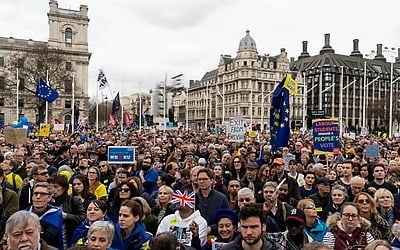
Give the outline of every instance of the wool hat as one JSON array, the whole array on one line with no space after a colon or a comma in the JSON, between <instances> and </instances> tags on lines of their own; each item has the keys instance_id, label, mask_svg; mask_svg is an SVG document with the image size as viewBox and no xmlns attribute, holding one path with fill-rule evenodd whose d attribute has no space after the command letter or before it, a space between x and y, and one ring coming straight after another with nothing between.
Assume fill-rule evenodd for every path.
<instances>
[{"instance_id":1,"label":"wool hat","mask_svg":"<svg viewBox=\"0 0 400 250\"><path fill-rule=\"evenodd\" d=\"M229 209L218 209L215 215L215 219L217 222L218 223L220 219L225 218L227 218L231 220L233 224L233 225L237 225L238 221L238 217L235 213L235 212Z\"/></svg>"}]
</instances>

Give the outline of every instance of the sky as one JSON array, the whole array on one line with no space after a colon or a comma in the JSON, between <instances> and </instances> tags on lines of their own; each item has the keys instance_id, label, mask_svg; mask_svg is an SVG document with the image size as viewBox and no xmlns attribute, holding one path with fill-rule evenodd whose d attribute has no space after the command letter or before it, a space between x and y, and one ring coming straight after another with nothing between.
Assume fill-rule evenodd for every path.
<instances>
[{"instance_id":1,"label":"sky","mask_svg":"<svg viewBox=\"0 0 400 250\"><path fill-rule=\"evenodd\" d=\"M88 0L58 0L59 8L78 10L81 3L88 5L90 18L88 39L89 50L92 54L89 65L89 96L96 96L96 81L99 68L103 68L113 91L125 96L140 91L147 92L157 84L178 74L184 74L184 81L200 80L206 72L217 68L220 54L235 56L241 39L248 29L256 43L259 54L279 55L281 48L285 48L289 57L298 57L302 50L302 41L308 41L308 50L311 55L317 55L324 44L324 33L330 33L331 45L336 53L349 55L352 50L352 39L360 39L359 48L362 54L371 54L371 50L376 50L376 44L382 43L384 47L400 48L400 23L398 19L400 0L383 0L379 1L367 0L337 0L333 1L311 0L247 0ZM43 41L48 41L48 24L47 13L49 9L48 0L1 0L0 15L0 36ZM386 53L389 58L397 55Z\"/></svg>"}]
</instances>

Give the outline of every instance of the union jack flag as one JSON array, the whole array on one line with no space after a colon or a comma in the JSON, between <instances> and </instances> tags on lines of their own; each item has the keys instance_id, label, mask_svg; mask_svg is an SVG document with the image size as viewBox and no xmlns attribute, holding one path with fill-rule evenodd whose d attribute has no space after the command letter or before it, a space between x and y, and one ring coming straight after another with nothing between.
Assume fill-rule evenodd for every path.
<instances>
[{"instance_id":1,"label":"union jack flag","mask_svg":"<svg viewBox=\"0 0 400 250\"><path fill-rule=\"evenodd\" d=\"M171 202L182 207L194 208L195 204L195 194L196 193L192 192L188 194L186 190L183 194L180 190L176 190L173 194L173 198Z\"/></svg>"}]
</instances>

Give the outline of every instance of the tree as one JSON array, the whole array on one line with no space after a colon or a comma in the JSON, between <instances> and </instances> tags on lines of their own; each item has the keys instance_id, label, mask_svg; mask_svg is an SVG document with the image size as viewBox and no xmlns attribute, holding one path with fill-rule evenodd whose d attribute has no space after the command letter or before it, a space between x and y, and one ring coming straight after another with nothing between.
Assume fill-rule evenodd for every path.
<instances>
[{"instance_id":1,"label":"tree","mask_svg":"<svg viewBox=\"0 0 400 250\"><path fill-rule=\"evenodd\" d=\"M10 98L15 86L15 75L18 68L20 83L22 83L19 88L21 96L24 100L25 108L29 108L34 109L39 115L39 122L44 122L46 102L35 96L36 86L39 77L46 79L48 74L49 82L52 88L57 90L61 94L60 92L68 91L70 84L72 87L71 71L68 67L66 54L62 50L50 48L44 43L41 45L19 51L11 54L7 57L7 61L5 67L5 78L7 79L6 90L10 90ZM49 108L49 117L51 117L51 108Z\"/></svg>"}]
</instances>

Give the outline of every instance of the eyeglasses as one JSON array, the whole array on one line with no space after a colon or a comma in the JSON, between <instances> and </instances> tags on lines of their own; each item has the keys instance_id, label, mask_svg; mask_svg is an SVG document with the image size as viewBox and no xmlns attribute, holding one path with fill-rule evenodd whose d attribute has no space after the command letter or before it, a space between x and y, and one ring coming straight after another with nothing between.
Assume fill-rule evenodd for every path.
<instances>
[{"instance_id":1,"label":"eyeglasses","mask_svg":"<svg viewBox=\"0 0 400 250\"><path fill-rule=\"evenodd\" d=\"M42 195L40 196L50 195L50 193L40 192L33 192L33 195L35 196Z\"/></svg>"},{"instance_id":2,"label":"eyeglasses","mask_svg":"<svg viewBox=\"0 0 400 250\"><path fill-rule=\"evenodd\" d=\"M343 213L342 216L347 219L352 218L353 219L357 219L358 217L358 215L357 214L353 214Z\"/></svg>"},{"instance_id":3,"label":"eyeglasses","mask_svg":"<svg viewBox=\"0 0 400 250\"><path fill-rule=\"evenodd\" d=\"M242 198L237 201L241 202L251 202L251 199L249 198Z\"/></svg>"},{"instance_id":4,"label":"eyeglasses","mask_svg":"<svg viewBox=\"0 0 400 250\"><path fill-rule=\"evenodd\" d=\"M45 176L49 174L47 171L46 172L38 173L36 174L38 175Z\"/></svg>"},{"instance_id":5,"label":"eyeglasses","mask_svg":"<svg viewBox=\"0 0 400 250\"><path fill-rule=\"evenodd\" d=\"M305 205L304 209L315 209L315 204L310 204L306 206Z\"/></svg>"},{"instance_id":6,"label":"eyeglasses","mask_svg":"<svg viewBox=\"0 0 400 250\"><path fill-rule=\"evenodd\" d=\"M108 165L99 165L99 167L106 167Z\"/></svg>"},{"instance_id":7,"label":"eyeglasses","mask_svg":"<svg viewBox=\"0 0 400 250\"><path fill-rule=\"evenodd\" d=\"M119 192L128 192L131 190L128 188L121 188L120 187Z\"/></svg>"},{"instance_id":8,"label":"eyeglasses","mask_svg":"<svg viewBox=\"0 0 400 250\"><path fill-rule=\"evenodd\" d=\"M79 186L83 184L81 183L74 183L71 185L75 186Z\"/></svg>"},{"instance_id":9,"label":"eyeglasses","mask_svg":"<svg viewBox=\"0 0 400 250\"><path fill-rule=\"evenodd\" d=\"M357 202L357 203L362 204L369 204L370 203L369 199L359 199Z\"/></svg>"}]
</instances>

